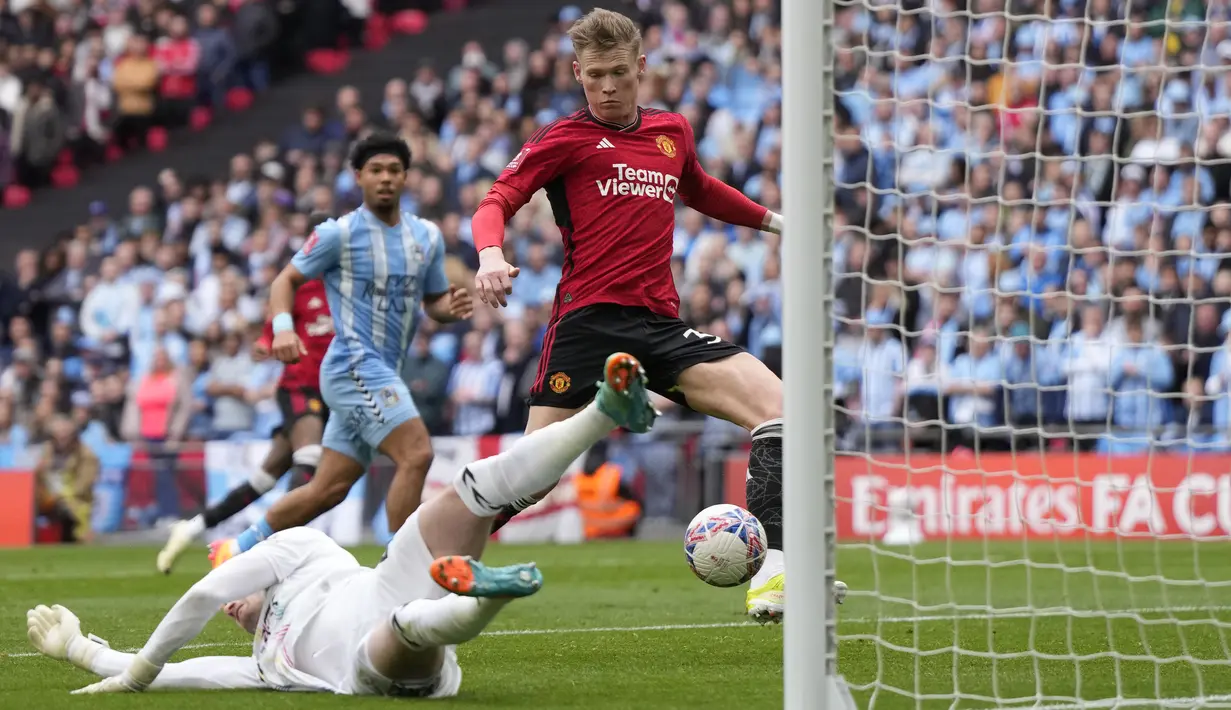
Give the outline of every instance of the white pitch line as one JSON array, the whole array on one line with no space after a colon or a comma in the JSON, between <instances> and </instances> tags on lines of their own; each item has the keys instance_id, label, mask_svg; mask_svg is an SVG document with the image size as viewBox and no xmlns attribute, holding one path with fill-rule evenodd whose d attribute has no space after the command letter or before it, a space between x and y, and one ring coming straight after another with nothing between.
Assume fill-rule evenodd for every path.
<instances>
[{"instance_id":1,"label":"white pitch line","mask_svg":"<svg viewBox=\"0 0 1231 710\"><path fill-rule=\"evenodd\" d=\"M972 621L1002 619L1008 620L1035 617L1055 617L1071 615L1097 619L1103 615L1127 616L1137 614L1186 613L1229 611L1231 607L1159 607L1149 608L1106 610L1041 609L1027 612L975 613L952 615L931 615L888 617L839 617L839 624L904 623L922 623L944 621ZM750 621L695 624L678 624L569 628L493 630L481 634L486 637L507 637L553 635L605 633L631 633L754 627L761 625ZM249 642L213 642L185 645L183 651L211 648L237 648L251 646ZM0 658L25 658L38 657L43 654L32 652L0 653ZM141 648L129 648L121 651L133 654ZM1058 710L1068 706L1048 707L1044 710Z\"/></svg>"},{"instance_id":2,"label":"white pitch line","mask_svg":"<svg viewBox=\"0 0 1231 710\"><path fill-rule=\"evenodd\" d=\"M1231 606L1210 606L1206 607L1188 606L1186 607L1155 607L1128 609L1110 609L1100 610L1072 609L1055 607L1032 610L994 611L974 611L967 613L931 615L846 617L839 615L839 623L854 624L895 623L921 623L945 621L988 620L1004 619L1008 620L1038 617L1044 618L1048 617L1101 618L1112 616L1121 618L1145 614L1186 614L1224 612L1231 611Z\"/></svg>"},{"instance_id":3,"label":"white pitch line","mask_svg":"<svg viewBox=\"0 0 1231 710\"><path fill-rule=\"evenodd\" d=\"M1231 703L1231 694L1196 697L1138 698L1130 698L1095 700L1072 703L1037 705L1028 705L997 706L996 710L1066 710L1088 710L1149 707L1154 708L1189 708L1200 707L1212 703Z\"/></svg>"}]
</instances>

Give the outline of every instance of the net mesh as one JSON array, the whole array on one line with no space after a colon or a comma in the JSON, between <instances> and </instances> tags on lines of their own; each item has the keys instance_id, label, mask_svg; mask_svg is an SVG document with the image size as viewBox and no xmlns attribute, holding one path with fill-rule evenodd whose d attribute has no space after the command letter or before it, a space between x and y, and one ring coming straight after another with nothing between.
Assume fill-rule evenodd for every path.
<instances>
[{"instance_id":1,"label":"net mesh","mask_svg":"<svg viewBox=\"0 0 1231 710\"><path fill-rule=\"evenodd\" d=\"M836 486L839 574L852 588L840 618L840 668L861 707L1231 707L1231 442L1227 439L1231 364L1225 344L1231 320L1231 47L1229 2L1080 0L837 0L835 15L834 377L837 438Z\"/></svg>"}]
</instances>

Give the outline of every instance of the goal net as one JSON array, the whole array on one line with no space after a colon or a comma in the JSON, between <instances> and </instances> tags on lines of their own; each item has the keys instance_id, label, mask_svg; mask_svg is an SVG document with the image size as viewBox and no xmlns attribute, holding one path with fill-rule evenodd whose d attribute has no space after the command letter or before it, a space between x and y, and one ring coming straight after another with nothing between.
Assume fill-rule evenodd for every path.
<instances>
[{"instance_id":1,"label":"goal net","mask_svg":"<svg viewBox=\"0 0 1231 710\"><path fill-rule=\"evenodd\" d=\"M852 590L839 615L839 668L860 707L988 708L1231 707L1231 439L1228 435L1231 304L1231 5L1225 0L837 0L833 35L835 103L833 247L837 572Z\"/></svg>"}]
</instances>

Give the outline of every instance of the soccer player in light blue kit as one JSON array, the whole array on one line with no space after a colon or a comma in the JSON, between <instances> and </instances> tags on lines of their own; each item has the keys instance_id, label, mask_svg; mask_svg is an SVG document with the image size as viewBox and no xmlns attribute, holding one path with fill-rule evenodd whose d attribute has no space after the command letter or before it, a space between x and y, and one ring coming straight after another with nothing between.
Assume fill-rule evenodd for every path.
<instances>
[{"instance_id":1,"label":"soccer player in light blue kit","mask_svg":"<svg viewBox=\"0 0 1231 710\"><path fill-rule=\"evenodd\" d=\"M432 455L429 435L400 373L421 307L435 321L450 322L471 317L473 306L467 290L449 284L444 269L444 242L438 226L398 209L411 156L407 144L393 134L375 133L356 144L350 160L363 194L363 207L318 226L288 267L272 282L270 296L274 335L271 353L283 362L293 362L306 352L294 329L291 313L295 290L309 279L323 278L337 333L321 366L321 392L330 411L322 442L324 453L313 480L277 502L264 517L235 539L212 544L210 557L215 567L279 530L302 525L339 504L363 474L377 451L389 456L397 468L385 503L390 532L396 532L418 506Z\"/></svg>"}]
</instances>

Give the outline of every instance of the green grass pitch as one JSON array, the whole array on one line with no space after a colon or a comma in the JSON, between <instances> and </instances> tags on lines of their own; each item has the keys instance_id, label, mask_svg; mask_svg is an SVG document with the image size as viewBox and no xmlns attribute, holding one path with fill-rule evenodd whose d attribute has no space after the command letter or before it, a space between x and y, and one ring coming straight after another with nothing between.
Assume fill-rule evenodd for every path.
<instances>
[{"instance_id":1,"label":"green grass pitch","mask_svg":"<svg viewBox=\"0 0 1231 710\"><path fill-rule=\"evenodd\" d=\"M845 546L839 558L840 573L852 594L840 611L840 668L861 708L1115 707L1107 698L1134 698L1118 707L1192 707L1198 695L1221 706L1231 705L1231 543L1146 542L922 546L912 550ZM443 708L781 708L782 629L745 623L742 590L709 589L688 573L679 544L629 542L565 547L493 546L487 557L498 564L533 559L543 568L547 584L538 596L511 604L486 636L460 649L465 678L460 698L433 704ZM381 707L413 701L254 692L148 693L143 695L70 697L68 691L92 682L92 675L32 654L25 637L24 610L38 603L63 603L82 617L84 628L127 650L139 646L178 596L206 571L204 556L186 558L172 577L156 575L152 548L37 548L0 553L0 709L127 708L173 709ZM244 654L250 641L221 615L183 655ZM370 547L355 551L361 562L373 564L382 550Z\"/></svg>"}]
</instances>

